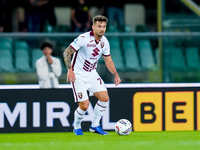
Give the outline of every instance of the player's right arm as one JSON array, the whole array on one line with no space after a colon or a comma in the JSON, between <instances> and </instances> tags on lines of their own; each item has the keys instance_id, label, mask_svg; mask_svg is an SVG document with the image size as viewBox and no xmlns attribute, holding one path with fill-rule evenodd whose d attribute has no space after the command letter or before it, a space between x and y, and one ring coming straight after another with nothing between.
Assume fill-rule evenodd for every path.
<instances>
[{"instance_id":1,"label":"player's right arm","mask_svg":"<svg viewBox=\"0 0 200 150\"><path fill-rule=\"evenodd\" d=\"M75 52L73 48L69 46L68 46L64 52L63 55L65 64L68 70L67 77L67 83L68 81L71 82L75 82L76 78L75 79L75 75L72 68L71 63L71 57L74 52Z\"/></svg>"}]
</instances>

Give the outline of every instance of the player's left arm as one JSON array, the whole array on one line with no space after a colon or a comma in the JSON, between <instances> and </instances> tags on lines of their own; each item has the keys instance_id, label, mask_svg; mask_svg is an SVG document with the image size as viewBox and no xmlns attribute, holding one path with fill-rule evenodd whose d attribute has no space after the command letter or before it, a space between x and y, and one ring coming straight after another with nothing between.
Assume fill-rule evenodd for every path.
<instances>
[{"instance_id":1,"label":"player's left arm","mask_svg":"<svg viewBox=\"0 0 200 150\"><path fill-rule=\"evenodd\" d=\"M117 72L113 62L111 56L103 56L106 66L111 73L115 76L115 82L113 82L117 85L116 86L121 82L121 80Z\"/></svg>"}]
</instances>

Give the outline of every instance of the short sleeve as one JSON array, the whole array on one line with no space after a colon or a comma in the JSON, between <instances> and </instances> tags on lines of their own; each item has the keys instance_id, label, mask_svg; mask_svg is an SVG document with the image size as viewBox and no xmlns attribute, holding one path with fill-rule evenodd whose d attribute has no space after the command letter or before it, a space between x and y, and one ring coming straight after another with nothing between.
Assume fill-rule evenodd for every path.
<instances>
[{"instance_id":1,"label":"short sleeve","mask_svg":"<svg viewBox=\"0 0 200 150\"><path fill-rule=\"evenodd\" d=\"M85 40L84 36L80 35L78 38L74 39L74 41L69 45L76 51L77 51L83 46L85 42L83 41Z\"/></svg>"},{"instance_id":2,"label":"short sleeve","mask_svg":"<svg viewBox=\"0 0 200 150\"><path fill-rule=\"evenodd\" d=\"M105 47L104 50L102 54L104 56L110 56L110 45L108 41L106 39L105 43Z\"/></svg>"}]
</instances>

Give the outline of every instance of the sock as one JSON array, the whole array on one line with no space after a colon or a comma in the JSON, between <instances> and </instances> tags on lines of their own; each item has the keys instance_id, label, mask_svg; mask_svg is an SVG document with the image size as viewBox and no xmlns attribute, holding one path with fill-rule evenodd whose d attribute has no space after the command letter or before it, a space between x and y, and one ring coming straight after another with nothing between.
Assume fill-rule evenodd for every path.
<instances>
[{"instance_id":1,"label":"sock","mask_svg":"<svg viewBox=\"0 0 200 150\"><path fill-rule=\"evenodd\" d=\"M74 129L78 129L81 128L81 123L85 115L86 111L83 110L78 107L75 111L74 114Z\"/></svg>"},{"instance_id":2,"label":"sock","mask_svg":"<svg viewBox=\"0 0 200 150\"><path fill-rule=\"evenodd\" d=\"M94 111L94 117L92 123L92 127L96 127L99 126L100 119L101 119L104 114L107 107L108 102L102 102L99 100L98 100L95 106Z\"/></svg>"}]
</instances>

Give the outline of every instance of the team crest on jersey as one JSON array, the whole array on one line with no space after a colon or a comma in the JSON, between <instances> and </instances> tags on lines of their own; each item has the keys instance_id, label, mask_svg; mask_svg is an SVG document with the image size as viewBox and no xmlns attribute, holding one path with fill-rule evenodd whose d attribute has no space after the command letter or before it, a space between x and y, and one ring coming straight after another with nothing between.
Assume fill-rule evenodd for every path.
<instances>
[{"instance_id":1,"label":"team crest on jersey","mask_svg":"<svg viewBox=\"0 0 200 150\"><path fill-rule=\"evenodd\" d=\"M102 49L103 48L105 44L103 43L105 42L101 42L100 44Z\"/></svg>"},{"instance_id":2,"label":"team crest on jersey","mask_svg":"<svg viewBox=\"0 0 200 150\"><path fill-rule=\"evenodd\" d=\"M81 100L83 96L82 92L81 91L80 93L79 91L78 96Z\"/></svg>"}]
</instances>

